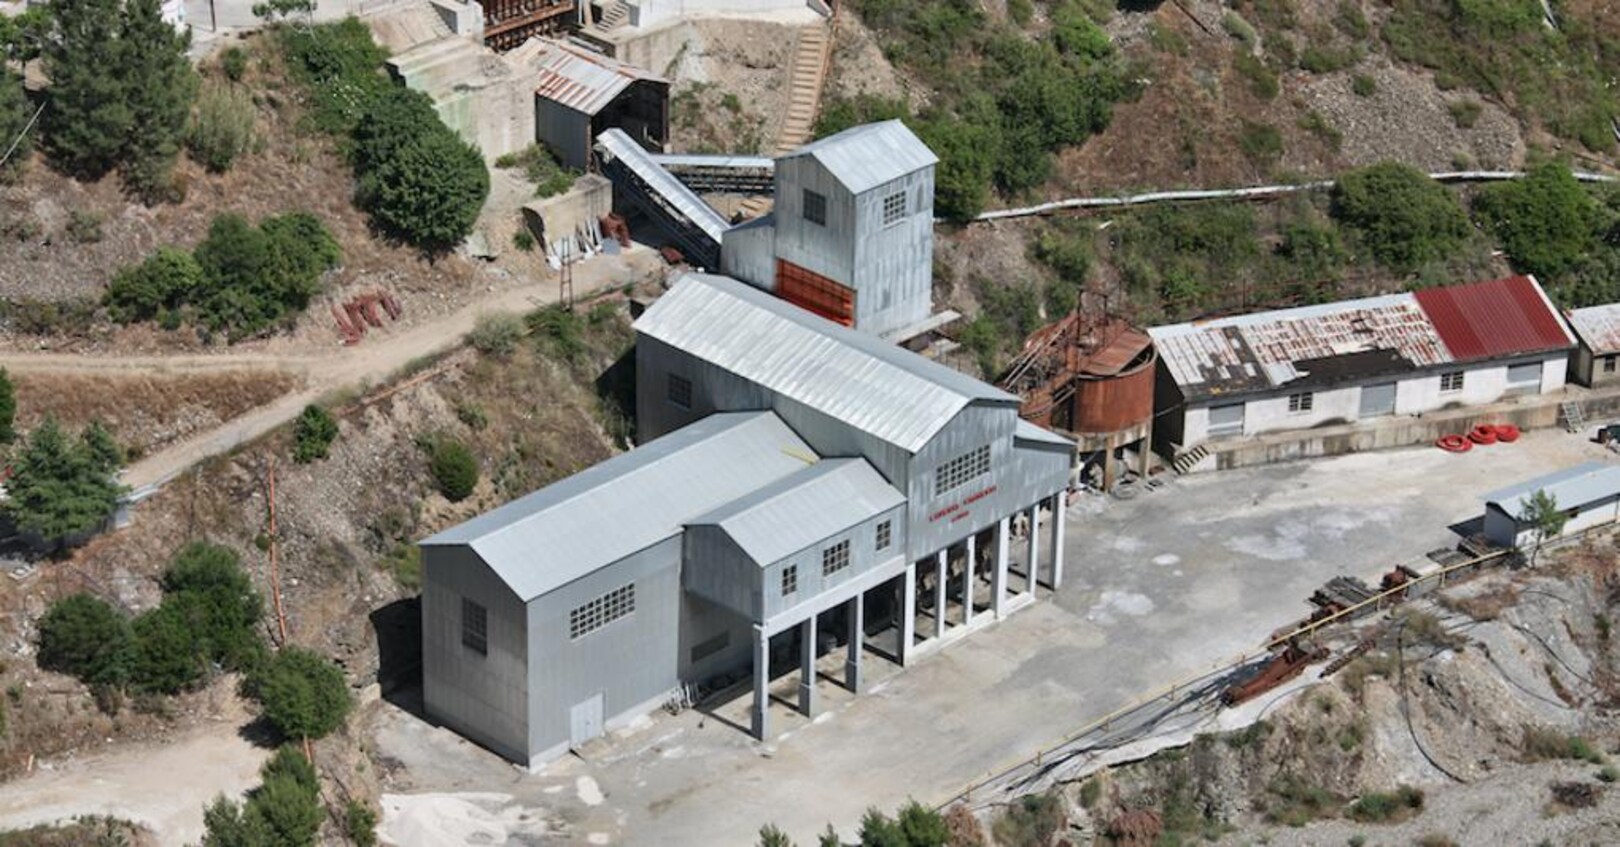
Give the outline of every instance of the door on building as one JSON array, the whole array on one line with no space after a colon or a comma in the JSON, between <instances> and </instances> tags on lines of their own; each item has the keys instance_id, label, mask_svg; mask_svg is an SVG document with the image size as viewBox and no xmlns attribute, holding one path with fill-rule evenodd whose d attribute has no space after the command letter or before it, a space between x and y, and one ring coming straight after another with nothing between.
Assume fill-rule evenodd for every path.
<instances>
[{"instance_id":1,"label":"door on building","mask_svg":"<svg viewBox=\"0 0 1620 847\"><path fill-rule=\"evenodd\" d=\"M603 729L603 711L604 699L602 693L597 693L590 698L573 706L570 713L571 737L571 746L577 748L589 741L602 735Z\"/></svg>"},{"instance_id":2,"label":"door on building","mask_svg":"<svg viewBox=\"0 0 1620 847\"><path fill-rule=\"evenodd\" d=\"M1209 411L1209 420L1207 432L1210 437L1216 437L1232 435L1239 435L1243 434L1245 415L1245 403L1240 403L1229 404L1212 406Z\"/></svg>"},{"instance_id":3,"label":"door on building","mask_svg":"<svg viewBox=\"0 0 1620 847\"><path fill-rule=\"evenodd\" d=\"M1359 417L1363 419L1394 414L1396 405L1396 382L1385 383L1362 386L1360 400Z\"/></svg>"}]
</instances>

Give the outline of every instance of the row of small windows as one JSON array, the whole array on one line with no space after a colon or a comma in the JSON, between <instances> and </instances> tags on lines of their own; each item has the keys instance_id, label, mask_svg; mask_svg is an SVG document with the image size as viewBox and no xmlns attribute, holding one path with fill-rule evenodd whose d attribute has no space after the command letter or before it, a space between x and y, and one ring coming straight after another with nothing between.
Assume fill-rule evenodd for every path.
<instances>
[{"instance_id":1,"label":"row of small windows","mask_svg":"<svg viewBox=\"0 0 1620 847\"><path fill-rule=\"evenodd\" d=\"M1464 388L1466 374L1463 370L1441 373L1439 386L1442 393L1451 393L1460 391ZM1314 392L1306 392L1290 394L1288 398L1288 412L1293 413L1300 413L1312 411L1314 403Z\"/></svg>"},{"instance_id":2,"label":"row of small windows","mask_svg":"<svg viewBox=\"0 0 1620 847\"><path fill-rule=\"evenodd\" d=\"M847 539L823 549L823 577L831 576L848 567L850 558L850 543ZM786 597L796 593L798 586L798 564L788 564L783 567L780 573L780 595ZM875 549L881 551L889 548L892 544L892 520L885 520L877 525L875 535Z\"/></svg>"},{"instance_id":3,"label":"row of small windows","mask_svg":"<svg viewBox=\"0 0 1620 847\"><path fill-rule=\"evenodd\" d=\"M825 195L805 188L802 193L803 216L806 221L821 226L827 226L827 199ZM905 219L908 215L908 205L905 191L898 191L885 196L882 201L882 220L885 227L893 225Z\"/></svg>"},{"instance_id":4,"label":"row of small windows","mask_svg":"<svg viewBox=\"0 0 1620 847\"><path fill-rule=\"evenodd\" d=\"M578 639L605 626L615 620L629 615L635 611L635 587L633 582L608 592L570 611L570 638Z\"/></svg>"},{"instance_id":5,"label":"row of small windows","mask_svg":"<svg viewBox=\"0 0 1620 847\"><path fill-rule=\"evenodd\" d=\"M934 496L940 496L958 488L990 472L990 447L985 445L961 456L952 459L936 468Z\"/></svg>"}]
</instances>

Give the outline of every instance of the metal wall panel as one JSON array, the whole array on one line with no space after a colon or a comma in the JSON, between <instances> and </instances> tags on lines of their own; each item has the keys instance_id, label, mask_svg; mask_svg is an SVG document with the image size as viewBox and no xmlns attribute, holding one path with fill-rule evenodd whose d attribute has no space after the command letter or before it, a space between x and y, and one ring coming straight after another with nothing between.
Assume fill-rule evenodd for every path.
<instances>
[{"instance_id":1,"label":"metal wall panel","mask_svg":"<svg viewBox=\"0 0 1620 847\"><path fill-rule=\"evenodd\" d=\"M761 568L763 609L762 621L844 584L875 568L906 549L906 517L903 506L897 506ZM823 574L823 550L844 540L850 541L849 566L829 576ZM797 589L792 595L782 596L781 572L789 565L797 566ZM892 532L890 544L881 551L876 548L876 526L885 521L891 521Z\"/></svg>"},{"instance_id":2,"label":"metal wall panel","mask_svg":"<svg viewBox=\"0 0 1620 847\"><path fill-rule=\"evenodd\" d=\"M723 273L767 291L775 291L775 247L776 241L775 214L741 224L726 231L722 237L721 268Z\"/></svg>"},{"instance_id":3,"label":"metal wall panel","mask_svg":"<svg viewBox=\"0 0 1620 847\"><path fill-rule=\"evenodd\" d=\"M682 582L685 590L732 610L750 620L761 619L761 582L760 567L745 554L718 525L699 525L690 527L684 532Z\"/></svg>"},{"instance_id":4,"label":"metal wall panel","mask_svg":"<svg viewBox=\"0 0 1620 847\"><path fill-rule=\"evenodd\" d=\"M680 632L680 537L675 537L603 568L534 600L529 607L529 749L537 754L569 741L569 714L571 707L600 693L604 696L604 713L609 724L677 688L677 660L680 646L675 635ZM570 611L630 582L635 585L635 611L575 640L570 637Z\"/></svg>"},{"instance_id":5,"label":"metal wall panel","mask_svg":"<svg viewBox=\"0 0 1620 847\"><path fill-rule=\"evenodd\" d=\"M535 96L535 107L537 115L536 126L536 141L552 149L558 156L564 166L584 170L590 161L591 135L591 121L590 116L543 97Z\"/></svg>"},{"instance_id":6,"label":"metal wall panel","mask_svg":"<svg viewBox=\"0 0 1620 847\"><path fill-rule=\"evenodd\" d=\"M527 616L522 602L470 549L463 547L431 547L422 549L423 694L426 713L463 735L507 757L526 764L530 753L528 725ZM483 657L461 643L463 597L483 605L487 612L487 652Z\"/></svg>"},{"instance_id":7,"label":"metal wall panel","mask_svg":"<svg viewBox=\"0 0 1620 847\"><path fill-rule=\"evenodd\" d=\"M849 283L857 292L857 328L876 334L883 334L924 321L932 313L933 219L934 167L929 167L855 196L856 218L853 273ZM884 199L898 191L906 196L907 217L892 226L883 225Z\"/></svg>"},{"instance_id":8,"label":"metal wall panel","mask_svg":"<svg viewBox=\"0 0 1620 847\"><path fill-rule=\"evenodd\" d=\"M787 157L778 161L774 211L777 221L776 256L834 280L846 282L853 278L856 209L854 196L829 172L811 156ZM826 197L826 224L822 225L809 222L803 218L803 190L814 191ZM861 305L857 294L857 309Z\"/></svg>"}]
</instances>

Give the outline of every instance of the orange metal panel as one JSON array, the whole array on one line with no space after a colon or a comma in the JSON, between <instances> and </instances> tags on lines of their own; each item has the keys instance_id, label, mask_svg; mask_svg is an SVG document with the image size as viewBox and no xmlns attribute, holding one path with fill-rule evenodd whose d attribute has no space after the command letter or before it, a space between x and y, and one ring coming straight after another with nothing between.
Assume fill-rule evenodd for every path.
<instances>
[{"instance_id":1,"label":"orange metal panel","mask_svg":"<svg viewBox=\"0 0 1620 847\"><path fill-rule=\"evenodd\" d=\"M780 298L823 317L846 326L853 326L855 313L855 291L828 278L784 260L777 259L777 294Z\"/></svg>"}]
</instances>

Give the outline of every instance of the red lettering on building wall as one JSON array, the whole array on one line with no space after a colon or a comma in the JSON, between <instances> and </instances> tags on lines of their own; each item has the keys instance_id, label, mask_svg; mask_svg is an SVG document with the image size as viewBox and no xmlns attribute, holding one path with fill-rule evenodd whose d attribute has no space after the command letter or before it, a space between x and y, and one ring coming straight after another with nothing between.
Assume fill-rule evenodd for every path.
<instances>
[{"instance_id":1,"label":"red lettering on building wall","mask_svg":"<svg viewBox=\"0 0 1620 847\"><path fill-rule=\"evenodd\" d=\"M992 485L986 488L967 496L961 501L931 513L929 517L929 522L936 522L950 514L952 522L968 517L970 513L965 507L994 494L999 486Z\"/></svg>"}]
</instances>

